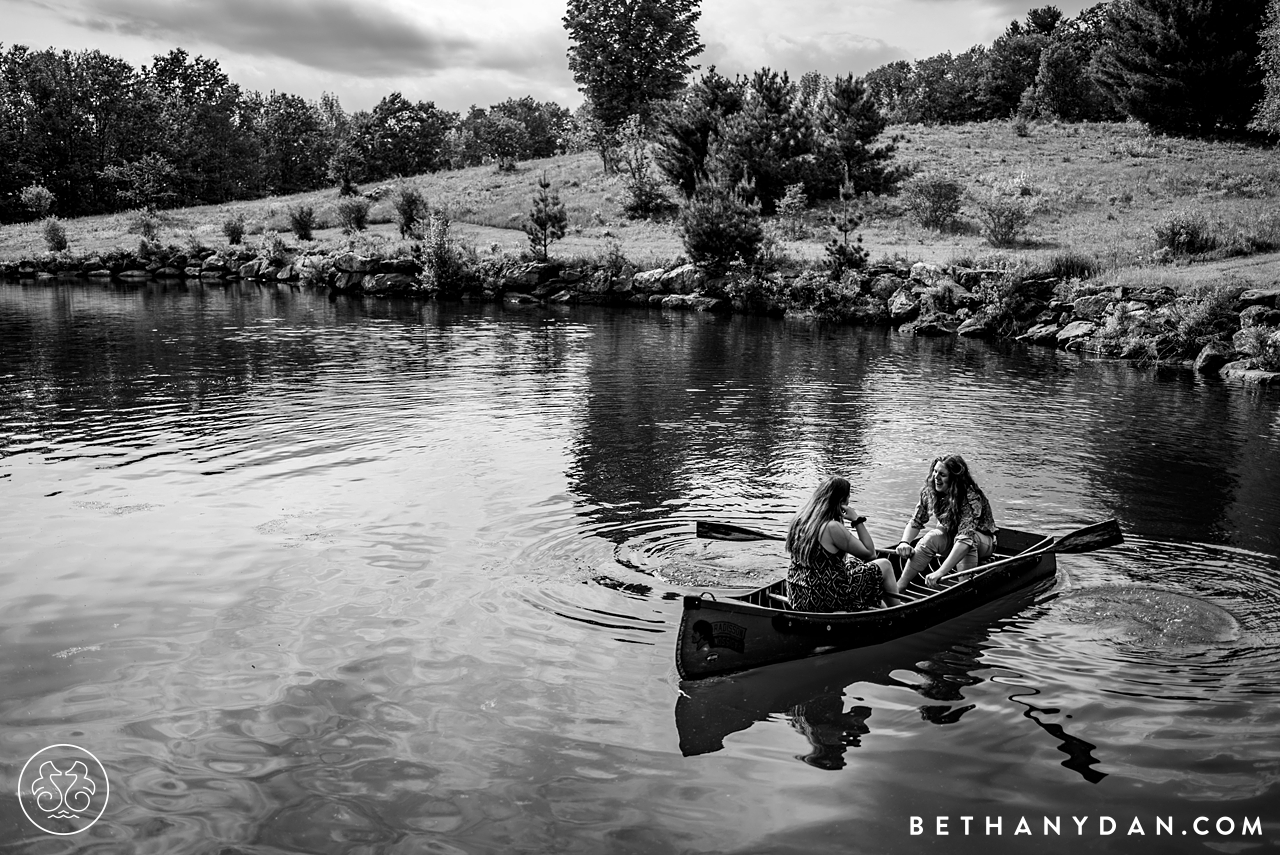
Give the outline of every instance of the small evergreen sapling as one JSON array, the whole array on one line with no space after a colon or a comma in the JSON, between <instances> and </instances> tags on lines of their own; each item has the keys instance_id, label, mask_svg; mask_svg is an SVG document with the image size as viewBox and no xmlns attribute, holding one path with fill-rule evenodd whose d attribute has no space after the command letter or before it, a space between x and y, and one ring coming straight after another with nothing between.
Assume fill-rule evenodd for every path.
<instances>
[{"instance_id":1,"label":"small evergreen sapling","mask_svg":"<svg viewBox=\"0 0 1280 855\"><path fill-rule=\"evenodd\" d=\"M568 223L567 213L564 205L544 173L538 182L538 191L534 197L528 220L524 225L524 230L529 238L533 253L538 260L547 261L550 244L564 237Z\"/></svg>"},{"instance_id":2,"label":"small evergreen sapling","mask_svg":"<svg viewBox=\"0 0 1280 855\"><path fill-rule=\"evenodd\" d=\"M854 241L850 243L850 236L861 224L861 219L856 212L853 201L854 193L852 184L845 183L840 190L841 203L831 216L830 221L838 236L832 238L824 247L827 258L827 265L831 279L839 281L847 270L858 270L865 267L870 253L862 245L862 235L857 235Z\"/></svg>"}]
</instances>

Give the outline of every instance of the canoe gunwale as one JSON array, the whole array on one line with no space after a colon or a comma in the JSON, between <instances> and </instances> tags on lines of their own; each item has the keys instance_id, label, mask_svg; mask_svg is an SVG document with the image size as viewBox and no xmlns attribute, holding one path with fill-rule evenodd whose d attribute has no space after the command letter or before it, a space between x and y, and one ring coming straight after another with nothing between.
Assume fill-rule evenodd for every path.
<instances>
[{"instance_id":1,"label":"canoe gunwale","mask_svg":"<svg viewBox=\"0 0 1280 855\"><path fill-rule=\"evenodd\" d=\"M682 679L701 679L825 653L882 643L927 629L1055 574L1054 537L1016 533L1031 545L975 569L970 577L911 601L854 612L810 612L759 603L786 584L784 578L744 593L717 596L711 591L685 596L677 643L677 669ZM891 556L890 550L878 550L883 558Z\"/></svg>"}]
</instances>

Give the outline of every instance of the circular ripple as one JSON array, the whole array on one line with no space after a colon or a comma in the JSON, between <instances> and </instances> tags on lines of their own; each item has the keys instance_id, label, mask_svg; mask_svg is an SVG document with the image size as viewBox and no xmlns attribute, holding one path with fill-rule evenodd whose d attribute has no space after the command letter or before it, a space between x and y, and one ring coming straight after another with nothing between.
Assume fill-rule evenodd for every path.
<instances>
[{"instance_id":1,"label":"circular ripple","mask_svg":"<svg viewBox=\"0 0 1280 855\"><path fill-rule=\"evenodd\" d=\"M1164 648L1196 646L1232 641L1240 636L1239 622L1224 608L1196 598L1157 589L1132 586L1104 586L1067 594L1056 603L1062 619L1072 623L1093 625L1100 635L1120 645Z\"/></svg>"}]
</instances>

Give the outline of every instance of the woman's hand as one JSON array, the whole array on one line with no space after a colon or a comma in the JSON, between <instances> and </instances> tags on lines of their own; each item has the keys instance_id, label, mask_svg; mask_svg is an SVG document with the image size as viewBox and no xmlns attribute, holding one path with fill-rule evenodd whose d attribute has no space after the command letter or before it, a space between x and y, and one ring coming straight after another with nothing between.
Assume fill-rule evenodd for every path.
<instances>
[{"instance_id":1,"label":"woman's hand","mask_svg":"<svg viewBox=\"0 0 1280 855\"><path fill-rule=\"evenodd\" d=\"M940 587L940 581L945 574L944 570L937 570L926 575L924 580L926 585L930 587Z\"/></svg>"},{"instance_id":2,"label":"woman's hand","mask_svg":"<svg viewBox=\"0 0 1280 855\"><path fill-rule=\"evenodd\" d=\"M855 521L858 517L858 515L851 505L845 504L840 511L843 518L849 521Z\"/></svg>"},{"instance_id":3,"label":"woman's hand","mask_svg":"<svg viewBox=\"0 0 1280 855\"><path fill-rule=\"evenodd\" d=\"M914 549L910 543L903 541L898 544L895 550L902 561L904 562L908 561L914 553ZM905 568L905 563L903 565Z\"/></svg>"}]
</instances>

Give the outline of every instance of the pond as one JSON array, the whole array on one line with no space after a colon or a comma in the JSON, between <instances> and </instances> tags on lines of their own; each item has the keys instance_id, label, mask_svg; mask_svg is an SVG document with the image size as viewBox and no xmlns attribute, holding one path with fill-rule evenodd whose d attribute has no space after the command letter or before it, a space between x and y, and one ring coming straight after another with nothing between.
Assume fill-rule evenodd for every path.
<instances>
[{"instance_id":1,"label":"pond","mask_svg":"<svg viewBox=\"0 0 1280 855\"><path fill-rule=\"evenodd\" d=\"M103 818L78 836L51 837L31 825L12 796L0 801L5 838L31 852L446 852L1023 851L1242 851L1280 842L1280 395L1020 344L902 337L892 331L662 311L375 301L250 285L64 285L0 285L0 725L2 778L12 794L32 754L57 742L81 746L103 762L111 788ZM682 685L674 669L674 642L684 593L757 585L784 570L779 545L698 542L693 522L716 519L778 532L822 476L844 473L879 545L895 543L933 456L942 449L964 453L1004 525L1055 534L1115 516L1127 543L1105 551L1060 557L1054 586L891 644Z\"/></svg>"}]
</instances>

